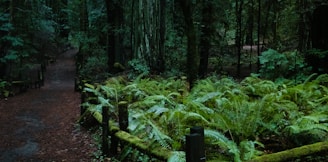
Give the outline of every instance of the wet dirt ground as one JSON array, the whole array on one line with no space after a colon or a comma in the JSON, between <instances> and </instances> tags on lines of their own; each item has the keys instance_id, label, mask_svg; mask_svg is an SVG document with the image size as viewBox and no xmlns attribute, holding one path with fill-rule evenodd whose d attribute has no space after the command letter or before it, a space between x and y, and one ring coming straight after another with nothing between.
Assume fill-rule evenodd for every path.
<instances>
[{"instance_id":1,"label":"wet dirt ground","mask_svg":"<svg viewBox=\"0 0 328 162\"><path fill-rule=\"evenodd\" d=\"M74 56L77 52L76 50L69 50L62 54L58 57L56 63L48 65L45 77L45 85L39 89L30 89L26 92L7 99L0 99L0 161L3 162L29 161L33 162L44 161L91 161L92 157L92 153L96 150L89 133L78 125L76 121L78 120L80 113L80 94L74 91L74 77L75 73Z\"/></svg>"}]
</instances>

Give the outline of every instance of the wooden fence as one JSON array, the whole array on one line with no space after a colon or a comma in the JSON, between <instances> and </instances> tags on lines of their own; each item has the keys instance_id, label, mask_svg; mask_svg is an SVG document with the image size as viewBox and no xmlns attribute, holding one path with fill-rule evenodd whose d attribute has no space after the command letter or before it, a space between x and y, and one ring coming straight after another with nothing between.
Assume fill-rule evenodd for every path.
<instances>
[{"instance_id":1,"label":"wooden fence","mask_svg":"<svg viewBox=\"0 0 328 162\"><path fill-rule=\"evenodd\" d=\"M125 143L152 157L154 157L160 160L167 161L173 155L173 151L163 147L159 147L155 148L151 147L151 143L149 143L137 137L130 134L127 129L129 124L128 117L128 105L129 103L125 101L121 101L118 105L119 122L118 120L119 127L114 125L109 122L109 118L108 107L102 107L102 113L97 111L91 112L85 109L85 107L81 106L81 115L85 116L86 113L89 113L102 127L102 151L104 156L113 156L118 154L119 143L122 148ZM185 144L186 160L188 162L204 162L206 159L205 155L204 138L204 129L201 127L194 127L190 129L190 134L186 135L186 146ZM81 98L83 103L89 96L84 92L82 92Z\"/></svg>"}]
</instances>

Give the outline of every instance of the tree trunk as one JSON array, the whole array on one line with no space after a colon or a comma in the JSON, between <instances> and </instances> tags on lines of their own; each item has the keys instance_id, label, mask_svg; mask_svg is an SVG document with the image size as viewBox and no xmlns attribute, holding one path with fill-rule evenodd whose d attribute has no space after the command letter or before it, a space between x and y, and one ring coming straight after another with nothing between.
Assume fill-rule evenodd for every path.
<instances>
[{"instance_id":1,"label":"tree trunk","mask_svg":"<svg viewBox=\"0 0 328 162\"><path fill-rule=\"evenodd\" d=\"M251 71L252 69L252 60L253 48L252 46L254 45L253 38L254 22L254 0L250 0L250 5L248 9L249 15L247 21L246 39L246 40L245 44L250 45L249 60L249 67Z\"/></svg>"},{"instance_id":2,"label":"tree trunk","mask_svg":"<svg viewBox=\"0 0 328 162\"><path fill-rule=\"evenodd\" d=\"M264 26L262 30L262 45L266 44L265 43L265 40L268 29L269 24L269 20L271 8L274 2L275 1L269 1L267 2L268 4L268 8L267 8L264 22ZM260 50L262 50L261 48Z\"/></svg>"},{"instance_id":3,"label":"tree trunk","mask_svg":"<svg viewBox=\"0 0 328 162\"><path fill-rule=\"evenodd\" d=\"M260 66L260 62L259 58L261 53L260 50L260 42L261 26L261 0L258 0L258 13L257 28L257 40L258 38L257 43L257 57L258 55L257 62L257 67L259 73Z\"/></svg>"},{"instance_id":4,"label":"tree trunk","mask_svg":"<svg viewBox=\"0 0 328 162\"><path fill-rule=\"evenodd\" d=\"M80 10L80 31L87 32L88 30L88 23L89 25L88 18L87 3L87 1L86 0L82 0L80 4L81 5Z\"/></svg>"},{"instance_id":5,"label":"tree trunk","mask_svg":"<svg viewBox=\"0 0 328 162\"><path fill-rule=\"evenodd\" d=\"M242 14L243 0L236 0L236 19L237 23L236 36L236 40L237 56L237 76L240 76L241 66L241 56L242 40Z\"/></svg>"},{"instance_id":6,"label":"tree trunk","mask_svg":"<svg viewBox=\"0 0 328 162\"><path fill-rule=\"evenodd\" d=\"M89 25L88 18L87 1L85 0L83 0L79 3L80 7L80 22L79 27L80 25L80 30L86 37L88 34L88 23ZM77 62L80 66L79 69L83 67L84 66L85 58L85 53L82 51L81 50L82 46L84 46L84 42L80 42L79 52L77 56Z\"/></svg>"},{"instance_id":7,"label":"tree trunk","mask_svg":"<svg viewBox=\"0 0 328 162\"><path fill-rule=\"evenodd\" d=\"M3 59L3 56L4 58L8 50L9 44L8 42L1 42L0 45L0 59ZM9 8L9 10L6 10L5 13L11 15L12 13L13 8L12 4L12 0L11 1L7 1L0 4L2 4L2 7L7 8L5 9ZM6 62L0 62L0 78L4 78L6 75L6 70L8 66ZM0 38L4 38L3 37L10 34L9 29L8 31L4 31L0 30ZM9 17L8 22L11 23L11 17Z\"/></svg>"},{"instance_id":8,"label":"tree trunk","mask_svg":"<svg viewBox=\"0 0 328 162\"><path fill-rule=\"evenodd\" d=\"M192 87L195 80L197 79L199 66L199 55L197 47L196 36L196 31L193 23L193 19L191 1L180 0L180 4L183 12L185 23L185 32L187 36L187 67L186 65L187 70L188 82L189 80L190 87Z\"/></svg>"},{"instance_id":9,"label":"tree trunk","mask_svg":"<svg viewBox=\"0 0 328 162\"><path fill-rule=\"evenodd\" d=\"M253 45L253 37L254 21L254 0L250 0L251 5L249 6L248 13L247 25L246 38L245 43L248 45Z\"/></svg>"},{"instance_id":10,"label":"tree trunk","mask_svg":"<svg viewBox=\"0 0 328 162\"><path fill-rule=\"evenodd\" d=\"M209 2L202 2L204 3L202 7L202 26L201 31L200 50L200 58L199 71L199 75L202 79L203 78L205 77L207 73L208 63L209 53L211 42L211 36L213 33L212 27L213 23L213 5Z\"/></svg>"},{"instance_id":11,"label":"tree trunk","mask_svg":"<svg viewBox=\"0 0 328 162\"><path fill-rule=\"evenodd\" d=\"M112 7L113 7L112 4L113 4L112 0L105 0L106 5L107 17L107 23L108 27L107 36L107 52L108 62L107 60L108 70L110 72L114 72L115 54L115 38L113 28L112 30L113 26L114 18L113 19L112 13L114 13Z\"/></svg>"},{"instance_id":12,"label":"tree trunk","mask_svg":"<svg viewBox=\"0 0 328 162\"><path fill-rule=\"evenodd\" d=\"M133 13L131 42L132 42L132 51L134 55L134 59L138 60L143 64L149 67L150 72L159 72L163 71L164 67L164 54L165 24L164 18L165 20L165 4L166 4L165 0L160 0L148 1L140 0L132 3L133 9L132 13Z\"/></svg>"},{"instance_id":13,"label":"tree trunk","mask_svg":"<svg viewBox=\"0 0 328 162\"><path fill-rule=\"evenodd\" d=\"M278 36L280 36L277 33L278 27L278 23L277 23L279 20L278 14L280 9L279 10L279 5L280 5L278 1L277 0L273 0L272 3L273 11L274 15L273 13L274 21L272 23L272 30L273 38L272 42L273 46L277 47L278 43L279 43L278 41L280 40Z\"/></svg>"},{"instance_id":14,"label":"tree trunk","mask_svg":"<svg viewBox=\"0 0 328 162\"><path fill-rule=\"evenodd\" d=\"M160 36L159 41L159 48L158 65L158 70L160 73L165 71L165 61L164 57L165 53L165 46L166 24L165 18L166 20L166 0L160 0L160 22L160 27L159 31Z\"/></svg>"},{"instance_id":15,"label":"tree trunk","mask_svg":"<svg viewBox=\"0 0 328 162\"><path fill-rule=\"evenodd\" d=\"M310 37L310 19L311 15L310 11L307 11L307 8L309 8L309 2L304 0L298 0L298 2L296 5L297 9L299 13L299 17L298 24L299 25L298 32L298 49L301 53L302 52L305 50L306 50L311 47L310 44L311 44Z\"/></svg>"},{"instance_id":16,"label":"tree trunk","mask_svg":"<svg viewBox=\"0 0 328 162\"><path fill-rule=\"evenodd\" d=\"M68 13L62 10L62 9L67 8L68 2L68 0L61 0L60 3L61 1L60 8L58 16L59 15L58 21L60 26L59 32L60 37L68 39L66 38L68 38L69 30L68 25L69 27L68 22Z\"/></svg>"},{"instance_id":17,"label":"tree trunk","mask_svg":"<svg viewBox=\"0 0 328 162\"><path fill-rule=\"evenodd\" d=\"M111 0L107 1L107 0L104 2L106 3L107 15L107 21L109 28L108 27L107 42L107 46L108 64L109 72L114 73L118 72L119 69L115 68L114 65L117 61L118 62L122 65L124 60L123 45L123 41L122 34L121 30L123 26L123 20L124 22L123 15L123 10L122 6L119 2L115 2Z\"/></svg>"}]
</instances>

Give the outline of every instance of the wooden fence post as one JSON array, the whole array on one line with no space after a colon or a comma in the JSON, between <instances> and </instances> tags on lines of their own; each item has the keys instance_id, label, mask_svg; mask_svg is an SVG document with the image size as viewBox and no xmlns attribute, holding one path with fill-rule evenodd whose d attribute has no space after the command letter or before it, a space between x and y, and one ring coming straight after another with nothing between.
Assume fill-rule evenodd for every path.
<instances>
[{"instance_id":1,"label":"wooden fence post","mask_svg":"<svg viewBox=\"0 0 328 162\"><path fill-rule=\"evenodd\" d=\"M119 120L119 124L120 130L126 131L128 126L128 118L127 103L126 101L122 101L118 103ZM119 139L115 136L115 132L111 132L110 136L111 136L110 153L113 156L117 155L118 151L117 151L119 143Z\"/></svg>"},{"instance_id":2,"label":"wooden fence post","mask_svg":"<svg viewBox=\"0 0 328 162\"><path fill-rule=\"evenodd\" d=\"M87 96L85 91L83 90L84 88L83 87L85 86L82 87L81 98L80 113L81 117L85 112L86 110L84 106L83 105L83 104L86 100Z\"/></svg>"},{"instance_id":3,"label":"wooden fence post","mask_svg":"<svg viewBox=\"0 0 328 162\"><path fill-rule=\"evenodd\" d=\"M111 132L110 134L111 138L110 149L109 151L111 156L114 156L118 154L118 150L117 150L118 148L119 140L115 135L116 132Z\"/></svg>"},{"instance_id":4,"label":"wooden fence post","mask_svg":"<svg viewBox=\"0 0 328 162\"><path fill-rule=\"evenodd\" d=\"M204 129L201 127L192 127L190 130L190 134L188 135L186 135L186 161L189 162L205 162L206 160L204 142Z\"/></svg>"},{"instance_id":5,"label":"wooden fence post","mask_svg":"<svg viewBox=\"0 0 328 162\"><path fill-rule=\"evenodd\" d=\"M79 91L79 85L80 87L79 78L76 76L74 79L74 91L77 92Z\"/></svg>"},{"instance_id":6,"label":"wooden fence post","mask_svg":"<svg viewBox=\"0 0 328 162\"><path fill-rule=\"evenodd\" d=\"M107 157L109 152L108 144L109 140L108 142L109 130L109 123L108 125L109 119L108 108L107 106L103 106L102 109L102 154L106 157Z\"/></svg>"},{"instance_id":7,"label":"wooden fence post","mask_svg":"<svg viewBox=\"0 0 328 162\"><path fill-rule=\"evenodd\" d=\"M128 110L127 105L128 107L128 102L126 101L122 101L118 103L119 119L119 124L120 130L127 131L128 125L129 125L128 120Z\"/></svg>"},{"instance_id":8,"label":"wooden fence post","mask_svg":"<svg viewBox=\"0 0 328 162\"><path fill-rule=\"evenodd\" d=\"M127 130L129 124L128 117L129 116L128 113L128 102L126 101L120 101L118 104L119 120L119 126L120 130L127 132L128 132L128 128ZM126 143L121 141L120 142L120 147L123 149Z\"/></svg>"}]
</instances>

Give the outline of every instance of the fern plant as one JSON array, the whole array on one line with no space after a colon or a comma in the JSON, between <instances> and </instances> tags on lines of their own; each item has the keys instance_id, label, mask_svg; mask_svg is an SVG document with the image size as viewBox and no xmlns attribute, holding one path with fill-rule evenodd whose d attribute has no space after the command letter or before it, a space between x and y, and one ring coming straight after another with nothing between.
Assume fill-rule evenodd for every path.
<instances>
[{"instance_id":1,"label":"fern plant","mask_svg":"<svg viewBox=\"0 0 328 162\"><path fill-rule=\"evenodd\" d=\"M87 102L90 109L100 110L101 105L111 105L113 113L115 113L118 101L124 100L129 102L129 129L132 134L150 143L152 147L164 147L173 151L182 151L185 143L185 135L189 133L189 128L195 126L201 126L205 128L206 145L208 150L207 154L213 159L230 159L227 161L239 161L248 160L261 154L264 146L261 141L268 137L280 137L277 141L287 139L302 139L295 136L315 135L315 140L324 140L324 136L327 132L327 117L328 89L324 85L328 82L327 75L312 76L301 84L296 84L292 81L275 82L261 79L255 76L247 77L239 83L230 78L220 78L211 77L198 81L189 93L184 79L170 78L166 79L154 78L144 79L141 75L131 82L121 78L113 78L101 85L87 85L86 91L95 95L97 103ZM177 153L172 159L179 158L181 154ZM296 144L298 141L289 140ZM134 154L133 148L130 154Z\"/></svg>"}]
</instances>

